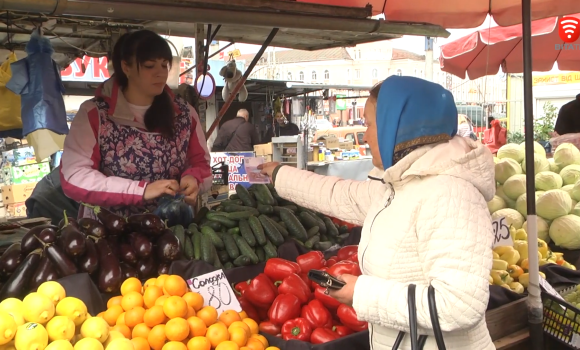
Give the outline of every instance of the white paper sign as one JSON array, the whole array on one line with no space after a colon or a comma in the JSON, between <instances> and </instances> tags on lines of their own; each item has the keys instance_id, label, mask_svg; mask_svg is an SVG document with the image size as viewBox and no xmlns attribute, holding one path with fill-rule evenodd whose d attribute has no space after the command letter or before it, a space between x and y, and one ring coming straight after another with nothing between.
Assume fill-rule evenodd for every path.
<instances>
[{"instance_id":1,"label":"white paper sign","mask_svg":"<svg viewBox=\"0 0 580 350\"><path fill-rule=\"evenodd\" d=\"M231 286L226 277L226 276L222 269L192 278L187 281L190 289L194 292L199 293L204 299L204 306L212 306L217 310L218 316L224 311L229 310L234 310L238 312L242 312L242 309Z\"/></svg>"},{"instance_id":2,"label":"white paper sign","mask_svg":"<svg viewBox=\"0 0 580 350\"><path fill-rule=\"evenodd\" d=\"M565 301L563 298L542 276L539 276L539 283L542 288L549 294L563 301Z\"/></svg>"},{"instance_id":3,"label":"white paper sign","mask_svg":"<svg viewBox=\"0 0 580 350\"><path fill-rule=\"evenodd\" d=\"M495 220L493 220L492 225L494 233L495 239L493 245L494 248L498 246L513 246L513 240L510 233L509 227L504 216Z\"/></svg>"}]
</instances>

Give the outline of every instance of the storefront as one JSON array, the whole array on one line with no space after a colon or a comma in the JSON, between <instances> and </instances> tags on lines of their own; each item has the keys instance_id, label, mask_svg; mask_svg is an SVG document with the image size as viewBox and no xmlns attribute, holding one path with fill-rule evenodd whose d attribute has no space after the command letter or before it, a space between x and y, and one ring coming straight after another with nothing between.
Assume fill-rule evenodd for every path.
<instances>
[{"instance_id":1,"label":"storefront","mask_svg":"<svg viewBox=\"0 0 580 350\"><path fill-rule=\"evenodd\" d=\"M536 116L541 114L545 103L549 102L559 109L563 105L574 99L576 95L580 93L580 72L570 72L566 73L534 75L533 80L533 93L535 100L534 111Z\"/></svg>"}]
</instances>

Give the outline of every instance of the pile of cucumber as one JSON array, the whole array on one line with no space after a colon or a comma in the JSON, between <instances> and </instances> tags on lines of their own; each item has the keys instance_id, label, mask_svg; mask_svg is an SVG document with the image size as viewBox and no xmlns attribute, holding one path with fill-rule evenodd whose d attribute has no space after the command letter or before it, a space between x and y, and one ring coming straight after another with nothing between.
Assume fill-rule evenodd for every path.
<instances>
[{"instance_id":1,"label":"pile of cucumber","mask_svg":"<svg viewBox=\"0 0 580 350\"><path fill-rule=\"evenodd\" d=\"M341 245L349 235L348 227L335 224L330 218L297 205L281 198L271 185L255 184L247 189L239 184L235 187L236 193L213 209L202 208L188 228L178 225L170 228L179 239L185 259L202 260L219 268L226 269L257 264L277 256L277 247L288 241L293 241L310 249L324 251L336 244Z\"/></svg>"}]
</instances>

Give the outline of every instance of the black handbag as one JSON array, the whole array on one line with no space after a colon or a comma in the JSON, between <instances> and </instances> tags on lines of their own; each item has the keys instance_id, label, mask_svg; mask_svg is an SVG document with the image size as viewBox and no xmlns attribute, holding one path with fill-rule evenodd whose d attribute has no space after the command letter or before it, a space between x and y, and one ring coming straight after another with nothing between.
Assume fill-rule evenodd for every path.
<instances>
[{"instance_id":1,"label":"black handbag","mask_svg":"<svg viewBox=\"0 0 580 350\"><path fill-rule=\"evenodd\" d=\"M409 321L410 325L411 347L412 350L423 350L428 335L422 335L417 337L418 330L417 329L417 321L416 298L415 293L416 285L410 284L408 288L408 299ZM439 350L446 350L441 329L440 327L436 305L435 296L435 291L433 287L429 285L428 290L428 299L429 311L437 346ZM406 333L402 331L400 331L391 350L397 350L401 343Z\"/></svg>"}]
</instances>

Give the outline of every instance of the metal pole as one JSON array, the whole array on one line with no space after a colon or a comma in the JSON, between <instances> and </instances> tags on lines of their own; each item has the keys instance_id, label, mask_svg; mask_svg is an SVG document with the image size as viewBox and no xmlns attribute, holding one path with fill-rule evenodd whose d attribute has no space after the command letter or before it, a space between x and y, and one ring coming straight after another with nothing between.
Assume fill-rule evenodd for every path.
<instances>
[{"instance_id":1,"label":"metal pole","mask_svg":"<svg viewBox=\"0 0 580 350\"><path fill-rule=\"evenodd\" d=\"M538 350L543 349L543 331L542 327L543 313L543 307L541 297L541 290L539 284L539 264L536 245L537 239L537 223L535 195L534 146L533 111L532 68L532 42L531 19L531 0L522 0L522 16L524 68L523 72L524 86L525 139L526 177L528 243L530 242L528 249L529 267L529 280L527 305L528 309L528 319L530 331L530 343L533 349Z\"/></svg>"},{"instance_id":2,"label":"metal pole","mask_svg":"<svg viewBox=\"0 0 580 350\"><path fill-rule=\"evenodd\" d=\"M208 56L208 59L213 57L215 56L235 43L231 42L225 46L221 48L217 51ZM197 64L194 65L190 67L186 70L184 72L180 73L180 76L182 76L188 73L194 69L196 68Z\"/></svg>"},{"instance_id":3,"label":"metal pole","mask_svg":"<svg viewBox=\"0 0 580 350\"><path fill-rule=\"evenodd\" d=\"M433 56L433 39L429 37L425 37L425 79L431 81L433 81L433 61L434 63Z\"/></svg>"},{"instance_id":4,"label":"metal pole","mask_svg":"<svg viewBox=\"0 0 580 350\"><path fill-rule=\"evenodd\" d=\"M259 52L255 55L252 61L248 67L245 71L243 76L237 83L231 92L231 94L228 99L225 103L221 108L215 120L210 127L206 133L206 139L210 136L219 123L219 122L226 112L237 95L242 86L244 85L248 77L257 63L264 53L264 52L274 38L277 33L279 29L277 28L273 28L266 40L264 42Z\"/></svg>"}]
</instances>

